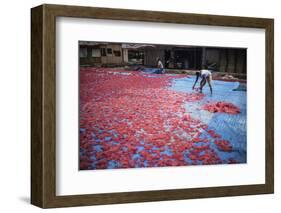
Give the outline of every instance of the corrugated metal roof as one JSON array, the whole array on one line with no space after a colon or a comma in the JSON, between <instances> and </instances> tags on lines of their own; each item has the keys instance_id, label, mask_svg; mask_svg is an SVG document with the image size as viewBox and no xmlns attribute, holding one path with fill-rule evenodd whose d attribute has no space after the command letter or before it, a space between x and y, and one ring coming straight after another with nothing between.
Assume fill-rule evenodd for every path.
<instances>
[{"instance_id":1,"label":"corrugated metal roof","mask_svg":"<svg viewBox=\"0 0 281 213\"><path fill-rule=\"evenodd\" d=\"M156 45L146 44L122 44L122 48L127 49L134 49L145 48L149 47L154 48L156 48Z\"/></svg>"},{"instance_id":2,"label":"corrugated metal roof","mask_svg":"<svg viewBox=\"0 0 281 213\"><path fill-rule=\"evenodd\" d=\"M79 41L79 45L86 45L90 46L101 45L105 45L110 43L104 42L100 42L86 41Z\"/></svg>"}]
</instances>

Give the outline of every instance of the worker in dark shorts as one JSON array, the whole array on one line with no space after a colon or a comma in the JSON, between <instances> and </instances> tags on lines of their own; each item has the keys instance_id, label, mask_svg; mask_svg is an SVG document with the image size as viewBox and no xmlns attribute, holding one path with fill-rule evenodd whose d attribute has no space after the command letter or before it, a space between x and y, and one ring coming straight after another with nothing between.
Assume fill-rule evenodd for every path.
<instances>
[{"instance_id":1,"label":"worker in dark shorts","mask_svg":"<svg viewBox=\"0 0 281 213\"><path fill-rule=\"evenodd\" d=\"M201 70L197 72L196 73L196 79L194 84L192 88L194 91L194 89L199 78L201 77L200 86L200 93L202 93L203 87L204 87L206 83L208 83L210 90L212 96L212 75L211 71L207 70L208 69L204 69L202 70Z\"/></svg>"},{"instance_id":2,"label":"worker in dark shorts","mask_svg":"<svg viewBox=\"0 0 281 213\"><path fill-rule=\"evenodd\" d=\"M160 58L158 56L156 60L157 60L157 66L158 70L154 73L159 74L163 74L164 72L164 66Z\"/></svg>"}]
</instances>

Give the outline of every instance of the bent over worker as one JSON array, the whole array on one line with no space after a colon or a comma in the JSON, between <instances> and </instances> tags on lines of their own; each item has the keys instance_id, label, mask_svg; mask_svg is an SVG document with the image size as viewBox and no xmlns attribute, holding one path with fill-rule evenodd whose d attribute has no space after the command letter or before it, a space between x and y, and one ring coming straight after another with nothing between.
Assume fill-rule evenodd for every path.
<instances>
[{"instance_id":1,"label":"bent over worker","mask_svg":"<svg viewBox=\"0 0 281 213\"><path fill-rule=\"evenodd\" d=\"M194 84L192 88L193 89L194 89L199 78L201 77L200 86L200 92L201 94L204 86L205 86L206 82L208 83L210 90L212 96L212 74L209 70L205 69L203 69L197 72L196 73L196 79Z\"/></svg>"}]
</instances>

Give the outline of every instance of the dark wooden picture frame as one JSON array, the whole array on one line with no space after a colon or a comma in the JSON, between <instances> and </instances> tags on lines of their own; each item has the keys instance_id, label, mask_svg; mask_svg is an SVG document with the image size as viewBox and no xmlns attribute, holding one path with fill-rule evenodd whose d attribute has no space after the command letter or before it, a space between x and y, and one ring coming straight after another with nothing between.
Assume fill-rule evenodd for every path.
<instances>
[{"instance_id":1,"label":"dark wooden picture frame","mask_svg":"<svg viewBox=\"0 0 281 213\"><path fill-rule=\"evenodd\" d=\"M148 11L117 9L55 5L42 5L31 9L31 115L31 203L37 206L44 208L75 206L107 204L141 202L185 199L259 194L274 193L274 19L240 17L192 14ZM233 186L210 187L204 188L178 189L151 191L93 194L61 196L56 196L56 66L56 40L56 17L65 17L86 18L137 21L170 23L237 27L258 28L265 29L266 58L265 56L266 66L266 124L266 135L265 139L266 145L265 153L266 158L265 179L265 184Z\"/></svg>"}]
</instances>

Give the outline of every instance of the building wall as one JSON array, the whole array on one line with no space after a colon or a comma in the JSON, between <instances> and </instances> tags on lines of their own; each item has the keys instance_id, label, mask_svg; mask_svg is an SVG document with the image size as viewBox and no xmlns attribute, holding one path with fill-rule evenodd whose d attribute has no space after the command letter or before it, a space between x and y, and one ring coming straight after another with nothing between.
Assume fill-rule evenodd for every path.
<instances>
[{"instance_id":1,"label":"building wall","mask_svg":"<svg viewBox=\"0 0 281 213\"><path fill-rule=\"evenodd\" d=\"M84 46L80 47L80 65L86 65L91 66L102 65L113 64L118 65L123 63L123 52L120 44L108 44L108 45L88 46ZM102 48L106 52L106 56L105 57L102 53ZM86 53L83 51L81 51L82 47L87 49Z\"/></svg>"},{"instance_id":2,"label":"building wall","mask_svg":"<svg viewBox=\"0 0 281 213\"><path fill-rule=\"evenodd\" d=\"M214 70L217 71L229 73L233 73L246 74L246 60L247 62L246 55L246 50L244 49L236 49L216 48L206 48L206 63L209 65L215 63L216 65Z\"/></svg>"},{"instance_id":3,"label":"building wall","mask_svg":"<svg viewBox=\"0 0 281 213\"><path fill-rule=\"evenodd\" d=\"M121 45L119 44L108 44L110 45L105 45L101 47L107 49L105 50L111 49L112 51L111 55L107 50L106 52L107 56L102 56L101 59L102 64L122 64L123 60L122 51ZM120 56L115 54L115 51L119 51L120 52Z\"/></svg>"},{"instance_id":4,"label":"building wall","mask_svg":"<svg viewBox=\"0 0 281 213\"><path fill-rule=\"evenodd\" d=\"M183 63L186 62L182 59L190 60L187 66L182 66L182 68L187 69L198 69L203 68L203 65L215 64L214 69L216 71L230 73L246 74L246 49L236 49L201 47L197 47L195 52L194 48L183 50L185 49L181 48L181 52L179 60ZM95 66L108 65L119 66L128 63L128 49L122 49L121 44L101 44L103 45L87 46L82 46L79 51L80 51L80 65ZM148 67L157 67L157 62L156 60L158 56L165 66L165 50L170 50L171 56L177 60L176 53L180 49L173 49L169 46L159 46L161 47L153 48L149 47L141 50L144 51L144 65ZM102 54L106 52L106 55ZM194 59L196 63L194 65ZM186 53L184 56L183 52ZM202 67L199 65L202 64Z\"/></svg>"},{"instance_id":5,"label":"building wall","mask_svg":"<svg viewBox=\"0 0 281 213\"><path fill-rule=\"evenodd\" d=\"M80 57L79 59L80 65L90 65L94 64L101 63L101 58L99 57L92 57L92 50L96 48L97 47L89 46L84 46L80 47L79 52Z\"/></svg>"},{"instance_id":6,"label":"building wall","mask_svg":"<svg viewBox=\"0 0 281 213\"><path fill-rule=\"evenodd\" d=\"M247 56L246 52L247 50L245 51L241 51L239 52L238 50L237 56L236 71L238 73L243 73L245 74L247 70Z\"/></svg>"},{"instance_id":7,"label":"building wall","mask_svg":"<svg viewBox=\"0 0 281 213\"><path fill-rule=\"evenodd\" d=\"M128 57L128 49L123 49L123 61L124 63L128 63L129 62Z\"/></svg>"}]
</instances>

